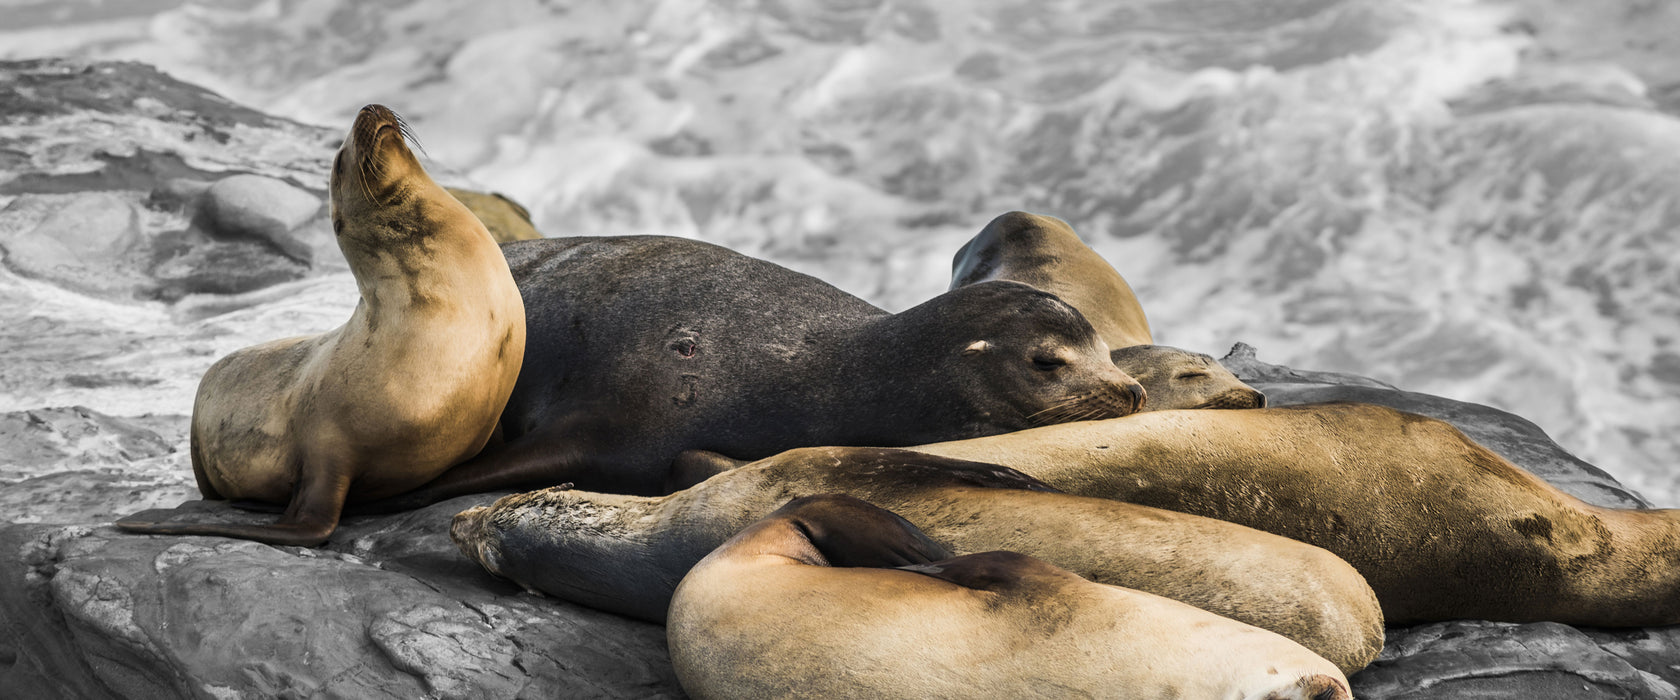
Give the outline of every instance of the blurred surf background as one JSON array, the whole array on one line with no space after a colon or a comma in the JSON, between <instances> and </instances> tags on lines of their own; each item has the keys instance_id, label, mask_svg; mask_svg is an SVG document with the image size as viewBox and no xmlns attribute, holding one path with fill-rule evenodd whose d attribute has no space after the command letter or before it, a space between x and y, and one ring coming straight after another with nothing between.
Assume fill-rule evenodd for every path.
<instances>
[{"instance_id":1,"label":"blurred surf background","mask_svg":"<svg viewBox=\"0 0 1680 700\"><path fill-rule=\"evenodd\" d=\"M271 114L342 130L363 103L383 102L408 118L434 168L517 199L546 235L669 234L709 240L810 273L895 311L944 290L953 252L994 215L1018 208L1065 218L1132 283L1161 342L1220 355L1236 340L1257 345L1262 359L1300 368L1356 372L1406 388L1505 408L1537 422L1565 446L1664 506L1680 506L1680 44L1680 4L1669 0L835 0L360 1L0 0L0 60L48 56L140 61ZM355 301L345 274L271 296L238 313L179 331L160 302L121 304L82 296L7 273L0 275L0 322L11 325L0 409L86 403L105 411L187 413L198 375L218 354L274 335L321 331L339 324ZM137 382L73 381L79 351L110 359ZM105 329L30 346L29 340L78 318ZM216 338L174 355L160 346Z\"/></svg>"}]
</instances>

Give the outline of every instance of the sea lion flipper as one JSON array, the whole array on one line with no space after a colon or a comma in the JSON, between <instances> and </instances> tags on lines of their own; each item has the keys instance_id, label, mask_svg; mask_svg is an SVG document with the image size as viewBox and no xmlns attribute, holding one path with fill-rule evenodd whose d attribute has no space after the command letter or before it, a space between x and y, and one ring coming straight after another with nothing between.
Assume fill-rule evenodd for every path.
<instances>
[{"instance_id":1,"label":"sea lion flipper","mask_svg":"<svg viewBox=\"0 0 1680 700\"><path fill-rule=\"evenodd\" d=\"M330 473L306 473L303 482L295 492L285 514L275 524L263 525L231 523L162 523L124 519L116 522L116 526L126 531L144 534L223 536L252 540L277 545L312 547L324 543L336 528L350 481L341 469Z\"/></svg>"},{"instance_id":2,"label":"sea lion flipper","mask_svg":"<svg viewBox=\"0 0 1680 700\"><path fill-rule=\"evenodd\" d=\"M496 491L527 490L574 482L593 465L574 456L579 451L555 447L561 440L545 437L534 438L529 435L523 439L486 449L477 455L454 466L435 479L416 489L393 497L351 505L345 512L351 515L385 514L417 509L458 496Z\"/></svg>"},{"instance_id":3,"label":"sea lion flipper","mask_svg":"<svg viewBox=\"0 0 1680 700\"><path fill-rule=\"evenodd\" d=\"M853 497L839 494L826 494L795 499L774 513L791 521L805 536L830 566L887 568L926 563L950 558L949 551L929 538L917 527L898 515Z\"/></svg>"},{"instance_id":4,"label":"sea lion flipper","mask_svg":"<svg viewBox=\"0 0 1680 700\"><path fill-rule=\"evenodd\" d=\"M1031 556L1009 551L993 551L952 558L927 564L897 567L903 570L918 573L950 582L971 589L1000 593L1017 590L1033 581L1064 580L1070 577L1078 578L1071 573Z\"/></svg>"}]
</instances>

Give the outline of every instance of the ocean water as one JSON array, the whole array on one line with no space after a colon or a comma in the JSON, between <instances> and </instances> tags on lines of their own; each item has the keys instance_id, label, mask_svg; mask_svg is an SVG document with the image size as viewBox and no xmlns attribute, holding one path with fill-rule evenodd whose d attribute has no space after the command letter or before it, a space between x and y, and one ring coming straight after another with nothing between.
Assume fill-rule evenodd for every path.
<instances>
[{"instance_id":1,"label":"ocean water","mask_svg":"<svg viewBox=\"0 0 1680 700\"><path fill-rule=\"evenodd\" d=\"M947 287L951 254L994 215L1019 208L1065 218L1131 282L1161 342L1219 354L1239 339L1259 347L1261 359L1304 368L1359 372L1399 386L1514 410L1661 505L1680 504L1680 4L1624 0L1302 0L1052 1L815 0L431 1L47 2L1 0L0 59L50 55L142 61L271 113L341 130L363 103L381 102L406 115L434 168L518 199L548 235L655 233L707 239L814 274L893 310L912 306ZM324 330L348 314L342 274L304 283L230 316L189 321L161 305L116 315L96 301L0 273L1 314L78 328L90 352L156 382L83 387L64 382L0 385L0 397L21 407L81 402L109 412L186 412L197 375L218 353L267 336ZM46 347L24 353L45 372L76 370Z\"/></svg>"}]
</instances>

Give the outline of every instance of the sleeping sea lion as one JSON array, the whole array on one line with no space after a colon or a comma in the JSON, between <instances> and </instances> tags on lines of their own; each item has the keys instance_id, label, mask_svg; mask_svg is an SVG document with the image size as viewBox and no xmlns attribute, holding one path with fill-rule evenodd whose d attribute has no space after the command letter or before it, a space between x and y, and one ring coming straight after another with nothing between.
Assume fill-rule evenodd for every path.
<instances>
[{"instance_id":1,"label":"sleeping sea lion","mask_svg":"<svg viewBox=\"0 0 1680 700\"><path fill-rule=\"evenodd\" d=\"M980 459L1014 468L1070 493L1118 500L1226 520L1323 547L1351 563L1370 582L1389 624L1401 625L1440 620L1547 621L1599 626L1648 626L1680 623L1680 510L1615 510L1587 504L1504 460L1445 422L1370 404L1328 403L1242 411L1170 411L1027 430L1005 435L910 448L960 459Z\"/></svg>"},{"instance_id":2,"label":"sleeping sea lion","mask_svg":"<svg viewBox=\"0 0 1680 700\"><path fill-rule=\"evenodd\" d=\"M1001 550L952 558L904 519L846 495L799 498L731 538L687 573L673 597L666 631L671 660L684 690L696 698L793 697L921 698L1000 697L1213 698L1331 700L1352 698L1345 677L1334 665L1281 636L1146 593L1094 583L1033 557Z\"/></svg>"},{"instance_id":3,"label":"sleeping sea lion","mask_svg":"<svg viewBox=\"0 0 1680 700\"><path fill-rule=\"evenodd\" d=\"M1063 494L1011 469L895 449L828 447L792 450L716 476L693 487L662 497L635 497L556 488L507 496L490 505L457 514L450 534L462 552L494 574L566 600L662 623L676 584L693 565L735 533L795 497L841 492L900 514L945 547L959 554L1005 549L1037 557L1093 581L1136 589L1180 601L1290 638L1351 673L1372 661L1383 645L1383 621L1376 598L1351 566L1322 549L1227 522L1112 501Z\"/></svg>"},{"instance_id":4,"label":"sleeping sea lion","mask_svg":"<svg viewBox=\"0 0 1680 700\"><path fill-rule=\"evenodd\" d=\"M1132 289L1115 269L1080 238L1069 225L1057 218L1015 211L997 217L959 250L953 261L952 289L987 280L1014 280L1054 294L1081 312L1110 346L1112 362L1141 383L1149 399L1141 410L1151 411L1197 408L1253 408L1265 406L1264 394L1248 386L1207 355L1154 344L1146 317Z\"/></svg>"}]
</instances>

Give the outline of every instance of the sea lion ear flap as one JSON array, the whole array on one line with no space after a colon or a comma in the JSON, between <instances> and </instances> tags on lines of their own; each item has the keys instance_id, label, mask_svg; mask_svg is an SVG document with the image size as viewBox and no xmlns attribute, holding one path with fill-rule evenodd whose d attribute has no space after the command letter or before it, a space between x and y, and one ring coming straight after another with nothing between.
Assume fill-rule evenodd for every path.
<instances>
[{"instance_id":1,"label":"sea lion ear flap","mask_svg":"<svg viewBox=\"0 0 1680 700\"><path fill-rule=\"evenodd\" d=\"M972 343L963 350L962 356L969 357L988 351L991 347L989 342L985 340L977 340Z\"/></svg>"}]
</instances>

